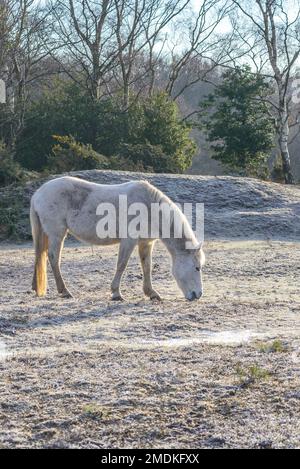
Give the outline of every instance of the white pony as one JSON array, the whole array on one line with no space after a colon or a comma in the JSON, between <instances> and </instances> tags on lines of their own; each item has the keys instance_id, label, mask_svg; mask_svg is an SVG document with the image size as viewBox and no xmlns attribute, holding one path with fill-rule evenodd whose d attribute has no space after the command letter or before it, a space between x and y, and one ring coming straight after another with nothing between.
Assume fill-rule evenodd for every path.
<instances>
[{"instance_id":1,"label":"white pony","mask_svg":"<svg viewBox=\"0 0 300 469\"><path fill-rule=\"evenodd\" d=\"M146 181L134 181L117 185L103 185L92 183L74 177L63 177L46 182L32 197L30 215L36 257L35 262L35 270L32 287L38 296L45 296L47 289L47 256L50 262L56 282L58 291L63 297L72 297L63 280L60 268L62 250L65 238L69 232L79 240L94 245L107 245L119 243L119 254L116 273L111 285L112 300L123 300L120 290L121 279L134 248L138 245L143 273L143 287L145 295L151 298L161 300L160 296L154 289L152 285L152 251L155 240L149 235L139 239L123 238L119 236L120 227L118 225L116 236L112 238L100 239L97 233L97 224L99 220L97 208L100 204L112 204L116 209L118 218L119 196L127 196L128 204L141 203L150 209L151 204L167 204L181 219L184 226L184 235L179 239L172 235L168 238L163 238L160 226L157 238L161 238L172 258L172 272L180 289L188 300L199 299L203 293L201 270L205 261L204 253L195 236L186 218L176 205L164 194ZM186 247L188 241L192 249Z\"/></svg>"}]
</instances>

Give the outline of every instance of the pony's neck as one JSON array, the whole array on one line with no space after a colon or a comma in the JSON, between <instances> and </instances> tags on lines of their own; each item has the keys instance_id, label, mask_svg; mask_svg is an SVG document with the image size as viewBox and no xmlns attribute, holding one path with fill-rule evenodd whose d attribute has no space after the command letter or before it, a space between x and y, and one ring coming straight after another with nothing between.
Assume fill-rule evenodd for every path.
<instances>
[{"instance_id":1,"label":"pony's neck","mask_svg":"<svg viewBox=\"0 0 300 469\"><path fill-rule=\"evenodd\" d=\"M173 238L168 239L166 238L161 238L161 240L169 252L172 257L173 257L177 254L176 253L183 250L182 247L182 240L177 239ZM181 243L178 242L181 241Z\"/></svg>"},{"instance_id":2,"label":"pony's neck","mask_svg":"<svg viewBox=\"0 0 300 469\"><path fill-rule=\"evenodd\" d=\"M172 213L170 223L171 227L170 234L170 238L164 238L162 231L160 234L160 238L163 243L172 256L178 252L182 252L187 250L187 242L190 250L193 246L196 247L198 243L193 231L186 217L178 206L170 200L167 196L157 189L156 188L152 194L151 201L156 203L169 205L170 209ZM182 236L179 238L175 237L175 223L181 223L182 227ZM168 221L164 220L162 221L168 223Z\"/></svg>"},{"instance_id":3,"label":"pony's neck","mask_svg":"<svg viewBox=\"0 0 300 469\"><path fill-rule=\"evenodd\" d=\"M161 239L172 256L179 252L187 251L185 250L190 249L197 248L198 242L190 225L187 219L180 209L174 203L170 201L171 206L174 210L174 217L171 223L170 238L165 238L161 235ZM180 223L180 231L181 237L175 237L176 231L174 227L175 223Z\"/></svg>"}]
</instances>

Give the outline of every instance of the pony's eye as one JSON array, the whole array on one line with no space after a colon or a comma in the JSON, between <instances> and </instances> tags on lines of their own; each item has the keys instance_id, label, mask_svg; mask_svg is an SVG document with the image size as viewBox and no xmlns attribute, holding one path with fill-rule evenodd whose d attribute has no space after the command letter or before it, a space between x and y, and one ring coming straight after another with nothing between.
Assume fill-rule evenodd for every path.
<instances>
[{"instance_id":1,"label":"pony's eye","mask_svg":"<svg viewBox=\"0 0 300 469\"><path fill-rule=\"evenodd\" d=\"M196 267L196 271L200 272L200 267Z\"/></svg>"}]
</instances>

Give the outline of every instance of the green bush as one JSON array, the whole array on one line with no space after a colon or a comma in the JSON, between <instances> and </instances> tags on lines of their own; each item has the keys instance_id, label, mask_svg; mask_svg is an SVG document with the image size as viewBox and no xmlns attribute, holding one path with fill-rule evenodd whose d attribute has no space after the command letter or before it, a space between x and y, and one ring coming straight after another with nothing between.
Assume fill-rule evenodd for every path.
<instances>
[{"instance_id":1,"label":"green bush","mask_svg":"<svg viewBox=\"0 0 300 469\"><path fill-rule=\"evenodd\" d=\"M121 166L132 166L129 162L131 158L130 154L124 150L127 144L133 151L133 155L139 154L132 162L134 168L136 163L146 168L150 167L156 172L162 171L182 172L189 167L196 150L196 146L189 136L191 130L189 126L181 121L177 105L169 97L162 93L150 98L132 97L132 103L128 109L123 109L122 101L118 96L98 101L94 100L89 96L77 85L59 82L54 93L45 93L40 100L33 104L27 113L24 130L18 139L16 147L17 159L27 169L41 170L52 165L52 148L56 143L52 135L72 135L75 141L87 145L98 153L110 158L110 164L114 166L119 161ZM145 153L141 156L142 148L136 146L145 146ZM145 161L148 153L149 161ZM123 160L122 152L126 153Z\"/></svg>"},{"instance_id":2,"label":"green bush","mask_svg":"<svg viewBox=\"0 0 300 469\"><path fill-rule=\"evenodd\" d=\"M134 162L130 159L127 159L118 155L117 156L113 156L109 158L109 168L107 169L119 171L140 172L153 172L153 168L145 167L141 161Z\"/></svg>"},{"instance_id":3,"label":"green bush","mask_svg":"<svg viewBox=\"0 0 300 469\"><path fill-rule=\"evenodd\" d=\"M122 146L118 155L120 160L131 161L133 164L141 167L143 171L148 172L155 172L159 173L164 172L168 173L176 170L173 160L164 153L160 145L154 146L149 143L147 144L131 145L125 144Z\"/></svg>"},{"instance_id":4,"label":"green bush","mask_svg":"<svg viewBox=\"0 0 300 469\"><path fill-rule=\"evenodd\" d=\"M108 160L105 156L99 154L92 149L91 145L86 145L79 143L71 136L52 136L59 144L54 145L49 159L49 170L52 172L56 172L60 173L74 171L97 169L107 169L109 165Z\"/></svg>"},{"instance_id":5,"label":"green bush","mask_svg":"<svg viewBox=\"0 0 300 469\"><path fill-rule=\"evenodd\" d=\"M6 239L10 237L17 237L17 225L19 221L20 217L21 206L21 202L17 200L5 200L1 199L0 202L0 240Z\"/></svg>"},{"instance_id":6,"label":"green bush","mask_svg":"<svg viewBox=\"0 0 300 469\"><path fill-rule=\"evenodd\" d=\"M170 161L167 166L171 172L183 172L190 167L193 158L197 150L197 146L194 141L190 138L190 133L192 128L191 124L184 123L180 117L179 110L177 104L173 101L163 92L145 100L143 105L145 120L145 126L143 138L143 143L149 143L154 146L160 146L164 154L170 157ZM156 167L153 168L156 172Z\"/></svg>"},{"instance_id":7,"label":"green bush","mask_svg":"<svg viewBox=\"0 0 300 469\"><path fill-rule=\"evenodd\" d=\"M201 118L203 127L214 151L213 158L220 161L234 170L239 171L243 174L265 178L269 176L267 161L274 145L274 138L275 134L274 121L270 116L270 111L267 99L272 92L268 82L260 74L253 74L249 66L245 66L224 72L222 81L208 98L201 103L203 113Z\"/></svg>"},{"instance_id":8,"label":"green bush","mask_svg":"<svg viewBox=\"0 0 300 469\"><path fill-rule=\"evenodd\" d=\"M15 162L14 157L14 153L10 150L8 148L1 140L0 143L0 186L3 186L11 184L15 182L20 182L24 177L24 173L18 163Z\"/></svg>"},{"instance_id":9,"label":"green bush","mask_svg":"<svg viewBox=\"0 0 300 469\"><path fill-rule=\"evenodd\" d=\"M150 145L130 146L124 146L123 150L119 155L115 155L110 157L106 157L96 152L90 145L86 145L78 142L71 136L52 136L58 143L53 146L49 160L48 171L58 173L95 169L121 170L128 171L143 171L141 172L153 171L152 166L143 165L143 159L159 158L163 156L161 150Z\"/></svg>"},{"instance_id":10,"label":"green bush","mask_svg":"<svg viewBox=\"0 0 300 469\"><path fill-rule=\"evenodd\" d=\"M52 148L57 143L52 135L72 135L75 140L87 144L91 144L94 148L96 133L96 124L97 120L96 105L88 95L87 97L80 87L74 84L66 84L57 80L55 89L50 91L45 91L42 97L31 105L26 114L25 123L25 128L18 138L16 144L16 158L22 166L31 170L41 171L48 167Z\"/></svg>"},{"instance_id":11,"label":"green bush","mask_svg":"<svg viewBox=\"0 0 300 469\"><path fill-rule=\"evenodd\" d=\"M98 115L100 132L97 137L95 149L106 155L120 155L130 160L132 155L133 161L142 161L144 168L150 167L155 172L183 172L190 166L197 149L196 145L190 138L191 127L187 124L182 122L177 104L170 99L165 93L159 93L149 98L134 99L128 110L122 110L119 99L111 99L104 102L102 112ZM150 158L147 162L147 153ZM160 162L159 154L162 159Z\"/></svg>"}]
</instances>

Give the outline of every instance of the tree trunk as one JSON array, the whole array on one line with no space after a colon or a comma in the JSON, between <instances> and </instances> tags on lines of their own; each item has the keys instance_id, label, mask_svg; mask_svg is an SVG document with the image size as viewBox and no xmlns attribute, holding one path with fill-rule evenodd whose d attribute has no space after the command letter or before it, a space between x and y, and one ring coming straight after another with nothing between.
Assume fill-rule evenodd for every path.
<instances>
[{"instance_id":1,"label":"tree trunk","mask_svg":"<svg viewBox=\"0 0 300 469\"><path fill-rule=\"evenodd\" d=\"M288 113L284 106L280 113L279 134L279 140L278 138L280 153L281 155L283 172L286 184L294 184L294 178L292 173L291 166L290 155L288 145L289 135L290 131L288 119Z\"/></svg>"},{"instance_id":2,"label":"tree trunk","mask_svg":"<svg viewBox=\"0 0 300 469\"><path fill-rule=\"evenodd\" d=\"M129 107L130 101L130 89L129 84L126 79L124 84L123 97L123 104L125 112Z\"/></svg>"},{"instance_id":3,"label":"tree trunk","mask_svg":"<svg viewBox=\"0 0 300 469\"><path fill-rule=\"evenodd\" d=\"M283 172L286 184L294 184L294 178L291 170L290 157L288 147L285 142L280 142L280 149L282 161Z\"/></svg>"}]
</instances>

